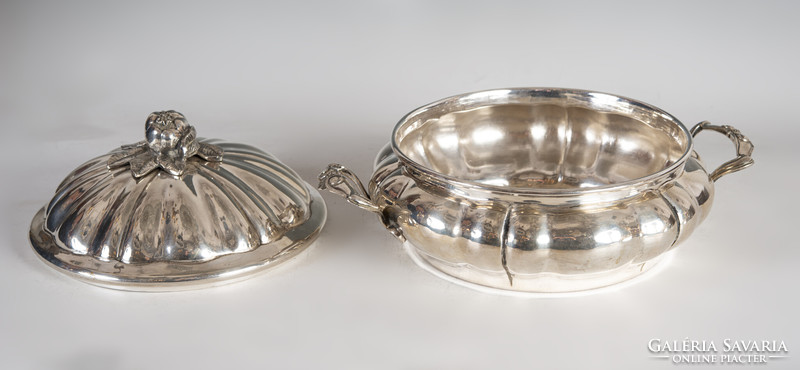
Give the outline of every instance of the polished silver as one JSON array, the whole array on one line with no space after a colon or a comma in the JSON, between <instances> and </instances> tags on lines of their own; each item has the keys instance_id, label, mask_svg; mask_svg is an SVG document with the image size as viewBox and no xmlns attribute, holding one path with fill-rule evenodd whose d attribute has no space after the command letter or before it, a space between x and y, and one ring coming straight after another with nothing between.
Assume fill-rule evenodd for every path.
<instances>
[{"instance_id":1,"label":"polished silver","mask_svg":"<svg viewBox=\"0 0 800 370\"><path fill-rule=\"evenodd\" d=\"M160 112L154 112L146 119L145 130L146 140L134 144L121 147L121 153L116 153L110 156L107 163L109 169L125 166L129 166L134 177L139 178L156 169L160 168L173 175L182 175L186 167L186 161L191 157L196 155L209 162L221 162L223 153L223 149L218 146L196 140L196 132L193 126L189 125L185 117L179 113L171 110Z\"/></svg>"},{"instance_id":2,"label":"polished silver","mask_svg":"<svg viewBox=\"0 0 800 370\"><path fill-rule=\"evenodd\" d=\"M320 186L343 196L351 203L375 213L390 232L413 246L412 252L430 266L461 281L493 288L526 292L570 292L602 287L624 281L651 269L671 248L686 239L708 213L714 196L713 182L725 175L751 166L753 145L743 134L730 127L700 123L689 132L677 119L659 108L623 97L591 91L541 88L520 88L476 92L448 98L419 108L405 116L395 127L390 143L379 152L368 190L348 169L333 163L319 176ZM708 174L693 147L692 137L704 129L725 133L737 146L737 157Z\"/></svg>"},{"instance_id":3,"label":"polished silver","mask_svg":"<svg viewBox=\"0 0 800 370\"><path fill-rule=\"evenodd\" d=\"M53 199L35 215L31 225L30 238L35 251L54 268L90 283L123 290L180 290L212 285L240 279L289 259L308 247L318 234L325 222L326 208L318 192L302 180L296 173L269 154L250 146L217 140L197 139L195 130L179 112L167 111L150 114L145 125L146 141L122 147L85 163L72 172L59 186Z\"/></svg>"},{"instance_id":4,"label":"polished silver","mask_svg":"<svg viewBox=\"0 0 800 370\"><path fill-rule=\"evenodd\" d=\"M737 157L724 163L709 175L712 180L715 181L724 175L739 171L752 165L754 162L751 156L754 149L753 145L748 138L743 135L740 131L728 125L724 125L720 126L714 125L707 121L703 121L692 128L691 133L692 137L694 137L703 130L710 130L724 134L733 142L736 148Z\"/></svg>"}]
</instances>

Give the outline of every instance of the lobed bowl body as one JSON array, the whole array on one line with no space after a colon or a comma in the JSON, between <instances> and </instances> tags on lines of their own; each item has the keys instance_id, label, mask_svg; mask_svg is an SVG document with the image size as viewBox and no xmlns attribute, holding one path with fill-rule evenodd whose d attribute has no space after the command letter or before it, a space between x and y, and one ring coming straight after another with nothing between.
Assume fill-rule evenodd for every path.
<instances>
[{"instance_id":1,"label":"lobed bowl body","mask_svg":"<svg viewBox=\"0 0 800 370\"><path fill-rule=\"evenodd\" d=\"M623 97L589 91L560 89L505 89L466 94L448 98L422 107L406 115L394 129L391 142L377 156L373 175L362 200L347 197L353 203L381 214L380 219L392 233L411 244L414 253L431 266L452 277L481 286L524 292L570 292L602 287L630 279L652 268L668 251L687 238L709 212L714 196L714 183L693 148L692 133L673 116L653 106ZM322 188L340 186L344 178L329 170L320 177Z\"/></svg>"}]
</instances>

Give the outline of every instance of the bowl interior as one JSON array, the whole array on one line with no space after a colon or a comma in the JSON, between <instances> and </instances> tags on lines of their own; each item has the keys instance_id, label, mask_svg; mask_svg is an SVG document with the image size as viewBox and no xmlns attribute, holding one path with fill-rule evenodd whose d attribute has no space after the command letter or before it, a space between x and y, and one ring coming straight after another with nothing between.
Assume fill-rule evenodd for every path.
<instances>
[{"instance_id":1,"label":"bowl interior","mask_svg":"<svg viewBox=\"0 0 800 370\"><path fill-rule=\"evenodd\" d=\"M621 97L595 92L556 89L517 89L481 92L449 98L418 109L404 118L394 130L394 148L409 160L436 173L463 181L518 188L558 188L568 189L612 185L634 180L664 171L684 157L692 143L686 129L677 119L655 107Z\"/></svg>"}]
</instances>

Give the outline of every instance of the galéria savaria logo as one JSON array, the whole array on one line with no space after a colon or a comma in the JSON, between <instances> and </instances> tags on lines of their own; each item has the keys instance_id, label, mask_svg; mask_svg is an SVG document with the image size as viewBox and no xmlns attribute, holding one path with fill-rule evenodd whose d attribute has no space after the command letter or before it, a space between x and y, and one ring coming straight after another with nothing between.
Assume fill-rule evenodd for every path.
<instances>
[{"instance_id":1,"label":"gal\u00e9ria savaria logo","mask_svg":"<svg viewBox=\"0 0 800 370\"><path fill-rule=\"evenodd\" d=\"M785 360L790 357L786 343L781 340L747 340L727 338L720 341L691 339L687 337L682 340L666 340L659 338L649 339L647 346L652 358L657 359L667 360L677 365L682 364L727 364L734 365L765 364L772 361Z\"/></svg>"}]
</instances>

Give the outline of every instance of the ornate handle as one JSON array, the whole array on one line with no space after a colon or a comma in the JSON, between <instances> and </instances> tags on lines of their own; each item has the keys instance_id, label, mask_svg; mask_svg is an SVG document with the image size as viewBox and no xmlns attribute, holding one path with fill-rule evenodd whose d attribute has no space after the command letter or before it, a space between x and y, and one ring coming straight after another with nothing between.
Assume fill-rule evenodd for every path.
<instances>
[{"instance_id":1,"label":"ornate handle","mask_svg":"<svg viewBox=\"0 0 800 370\"><path fill-rule=\"evenodd\" d=\"M359 179L350 170L339 164L330 164L319 176L319 181L318 189L322 190L326 189L345 198L348 202L361 208L378 214L382 223L390 233L402 241L406 241L396 219L396 215L392 213L391 207L382 208L373 202L365 188Z\"/></svg>"},{"instance_id":2,"label":"ornate handle","mask_svg":"<svg viewBox=\"0 0 800 370\"><path fill-rule=\"evenodd\" d=\"M322 190L326 189L345 198L350 203L366 210L381 214L380 208L371 201L365 188L359 179L350 170L339 164L329 164L326 170L319 175L319 181L318 189Z\"/></svg>"},{"instance_id":3,"label":"ornate handle","mask_svg":"<svg viewBox=\"0 0 800 370\"><path fill-rule=\"evenodd\" d=\"M754 161L751 157L754 147L750 140L746 137L738 130L733 127L726 125L719 126L713 125L707 121L703 121L694 126L690 131L693 138L700 132L704 130L712 130L724 134L736 145L737 157L724 163L709 175L712 180L715 181L724 175L739 171L753 165Z\"/></svg>"}]
</instances>

